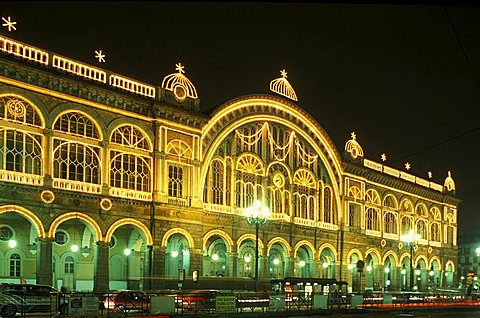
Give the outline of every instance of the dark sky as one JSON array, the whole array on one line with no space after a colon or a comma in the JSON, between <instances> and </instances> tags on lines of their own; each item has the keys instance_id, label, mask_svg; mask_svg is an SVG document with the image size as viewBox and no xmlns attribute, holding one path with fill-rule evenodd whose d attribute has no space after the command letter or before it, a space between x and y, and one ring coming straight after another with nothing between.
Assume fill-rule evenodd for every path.
<instances>
[{"instance_id":1,"label":"dark sky","mask_svg":"<svg viewBox=\"0 0 480 318\"><path fill-rule=\"evenodd\" d=\"M341 151L354 130L367 158L380 162L380 154L387 153L386 164L404 171L407 160L413 168L409 172L426 179L428 170L433 172L432 181L442 184L450 169L457 186L457 196L464 201L459 210L459 234L475 233L480 225L480 212L477 206L480 201L480 107L480 7L431 5L355 3L332 4L284 3L185 3L139 2L1 2L0 16L11 16L17 23L17 31L9 32L3 27L0 34L97 66L93 51L101 49L106 53L106 63L99 66L154 85L160 85L163 78L174 71L176 62L185 65L186 75L196 86L203 110L211 109L225 101L244 94L268 93L269 81L280 76L279 71L285 68L299 99L298 104L312 114L327 132Z\"/></svg>"}]
</instances>

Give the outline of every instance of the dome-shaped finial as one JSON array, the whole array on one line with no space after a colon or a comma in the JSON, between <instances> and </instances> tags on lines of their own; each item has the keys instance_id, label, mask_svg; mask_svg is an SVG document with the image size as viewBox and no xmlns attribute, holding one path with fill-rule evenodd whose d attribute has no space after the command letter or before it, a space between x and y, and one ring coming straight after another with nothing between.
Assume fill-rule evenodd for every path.
<instances>
[{"instance_id":1,"label":"dome-shaped finial","mask_svg":"<svg viewBox=\"0 0 480 318\"><path fill-rule=\"evenodd\" d=\"M455 183L452 177L451 178L451 173L452 172L448 171L448 175L446 179L445 180L444 185L448 191L455 191Z\"/></svg>"},{"instance_id":2,"label":"dome-shaped finial","mask_svg":"<svg viewBox=\"0 0 480 318\"><path fill-rule=\"evenodd\" d=\"M175 69L179 72L168 75L164 78L161 87L168 90L172 91L176 99L181 102L185 100L186 96L197 100L198 96L196 90L194 86L188 78L184 75L185 71L184 70L184 66L178 63Z\"/></svg>"},{"instance_id":3,"label":"dome-shaped finial","mask_svg":"<svg viewBox=\"0 0 480 318\"><path fill-rule=\"evenodd\" d=\"M351 135L352 140L351 138L349 141L348 140L345 146L345 150L349 153L353 159L356 159L358 157L363 157L364 154L363 151L362 147L360 145L356 140L356 136L355 132L352 132Z\"/></svg>"},{"instance_id":4,"label":"dome-shaped finial","mask_svg":"<svg viewBox=\"0 0 480 318\"><path fill-rule=\"evenodd\" d=\"M276 93L286 97L295 101L298 101L298 99L295 92L293 88L287 79L287 73L284 69L280 71L281 75L281 77L273 80L270 82L270 90Z\"/></svg>"}]
</instances>

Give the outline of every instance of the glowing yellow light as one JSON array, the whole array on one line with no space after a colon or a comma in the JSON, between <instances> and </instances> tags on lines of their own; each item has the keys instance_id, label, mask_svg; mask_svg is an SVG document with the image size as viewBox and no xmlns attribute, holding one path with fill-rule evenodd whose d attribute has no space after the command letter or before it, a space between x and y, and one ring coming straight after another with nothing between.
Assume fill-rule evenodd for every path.
<instances>
[{"instance_id":1,"label":"glowing yellow light","mask_svg":"<svg viewBox=\"0 0 480 318\"><path fill-rule=\"evenodd\" d=\"M452 177L451 178L451 173L452 172L448 171L448 176L445 180L444 185L447 189L449 191L454 191L455 189L455 183Z\"/></svg>"},{"instance_id":2,"label":"glowing yellow light","mask_svg":"<svg viewBox=\"0 0 480 318\"><path fill-rule=\"evenodd\" d=\"M42 201L43 202L48 204L52 203L55 199L55 195L52 191L48 190L44 190L43 192L42 190L40 197Z\"/></svg>"},{"instance_id":3,"label":"glowing yellow light","mask_svg":"<svg viewBox=\"0 0 480 318\"><path fill-rule=\"evenodd\" d=\"M360 156L361 157L363 157L364 153L362 148L358 142L356 140L356 136L355 132L352 132L351 135L351 139L348 141L347 142L345 146L345 151L347 151L351 155L353 159L355 159Z\"/></svg>"},{"instance_id":4,"label":"glowing yellow light","mask_svg":"<svg viewBox=\"0 0 480 318\"><path fill-rule=\"evenodd\" d=\"M381 155L381 159L382 161L386 161L387 159L387 157L385 153L384 153Z\"/></svg>"},{"instance_id":5,"label":"glowing yellow light","mask_svg":"<svg viewBox=\"0 0 480 318\"><path fill-rule=\"evenodd\" d=\"M411 166L409 162L408 161L405 165L405 169L408 170L410 170Z\"/></svg>"},{"instance_id":6,"label":"glowing yellow light","mask_svg":"<svg viewBox=\"0 0 480 318\"><path fill-rule=\"evenodd\" d=\"M285 70L281 70L281 77L273 80L270 83L270 89L271 91L286 97L295 101L298 101L298 99L295 92L293 88L287 79L287 73Z\"/></svg>"},{"instance_id":7,"label":"glowing yellow light","mask_svg":"<svg viewBox=\"0 0 480 318\"><path fill-rule=\"evenodd\" d=\"M109 211L112 207L112 203L110 199L106 198L105 198L101 200L100 205L101 209L105 211Z\"/></svg>"},{"instance_id":8,"label":"glowing yellow light","mask_svg":"<svg viewBox=\"0 0 480 318\"><path fill-rule=\"evenodd\" d=\"M95 51L95 58L101 63L105 62L105 54L103 54L102 50L98 50L100 51Z\"/></svg>"},{"instance_id":9,"label":"glowing yellow light","mask_svg":"<svg viewBox=\"0 0 480 318\"><path fill-rule=\"evenodd\" d=\"M433 175L431 171L428 172L428 177L431 178L432 178Z\"/></svg>"},{"instance_id":10,"label":"glowing yellow light","mask_svg":"<svg viewBox=\"0 0 480 318\"><path fill-rule=\"evenodd\" d=\"M182 63L180 63L176 64L176 66L175 70L176 70L181 74L185 73L184 68L185 67L180 64Z\"/></svg>"},{"instance_id":11,"label":"glowing yellow light","mask_svg":"<svg viewBox=\"0 0 480 318\"><path fill-rule=\"evenodd\" d=\"M187 96L191 98L197 99L198 97L195 86L191 82L183 73L185 73L184 68L179 62L176 66L177 73L170 74L163 79L161 87L168 90L172 91L179 102L183 101Z\"/></svg>"},{"instance_id":12,"label":"glowing yellow light","mask_svg":"<svg viewBox=\"0 0 480 318\"><path fill-rule=\"evenodd\" d=\"M16 27L14 25L17 23L13 21L11 21L11 17L9 15L6 20L3 16L2 19L5 23L1 25L7 27L9 32L13 29L14 30L16 30Z\"/></svg>"},{"instance_id":13,"label":"glowing yellow light","mask_svg":"<svg viewBox=\"0 0 480 318\"><path fill-rule=\"evenodd\" d=\"M325 261L322 265L322 266L325 270L328 266L328 263L326 262Z\"/></svg>"}]
</instances>

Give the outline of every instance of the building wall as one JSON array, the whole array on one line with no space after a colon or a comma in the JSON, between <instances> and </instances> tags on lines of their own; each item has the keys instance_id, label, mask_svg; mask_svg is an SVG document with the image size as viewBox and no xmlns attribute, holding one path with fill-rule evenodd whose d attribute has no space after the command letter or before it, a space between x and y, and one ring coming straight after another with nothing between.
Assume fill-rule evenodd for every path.
<instances>
[{"instance_id":1,"label":"building wall","mask_svg":"<svg viewBox=\"0 0 480 318\"><path fill-rule=\"evenodd\" d=\"M354 290L373 289L397 290L411 288L409 283L411 251L401 239L411 228L423 235L414 247L413 267L420 269L416 285L420 290L452 286L455 280L457 207L459 202L451 188L422 181L364 159L361 148L354 138L347 143L346 152L340 153L321 126L297 105L283 98L269 95L242 96L226 103L207 115L197 112L198 101L194 95L182 100L166 87L153 88L156 97L143 97L99 84L2 56L0 66L0 240L0 281L33 281L80 290L102 290L116 288L158 289L177 287L178 269L184 269L186 276L185 286L192 286L192 272L198 269L203 287L224 288L225 284L238 289L252 289L255 275L255 225L246 217L257 200L271 211L266 223L259 226L259 275L264 289L269 279L293 276L306 277L331 277L347 281ZM8 246L9 240L15 240L17 246ZM361 273L356 269L365 261Z\"/></svg>"}]
</instances>

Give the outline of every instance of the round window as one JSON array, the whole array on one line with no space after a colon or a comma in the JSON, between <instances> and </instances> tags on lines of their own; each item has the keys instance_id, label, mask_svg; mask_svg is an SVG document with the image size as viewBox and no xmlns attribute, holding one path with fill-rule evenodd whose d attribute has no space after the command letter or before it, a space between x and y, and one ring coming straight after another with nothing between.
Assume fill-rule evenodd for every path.
<instances>
[{"instance_id":1,"label":"round window","mask_svg":"<svg viewBox=\"0 0 480 318\"><path fill-rule=\"evenodd\" d=\"M6 226L0 226L0 240L3 241L8 241L13 238L13 232L11 228Z\"/></svg>"},{"instance_id":2,"label":"round window","mask_svg":"<svg viewBox=\"0 0 480 318\"><path fill-rule=\"evenodd\" d=\"M55 233L55 237L54 241L59 245L63 245L67 243L68 239L68 236L66 232L60 230Z\"/></svg>"}]
</instances>

